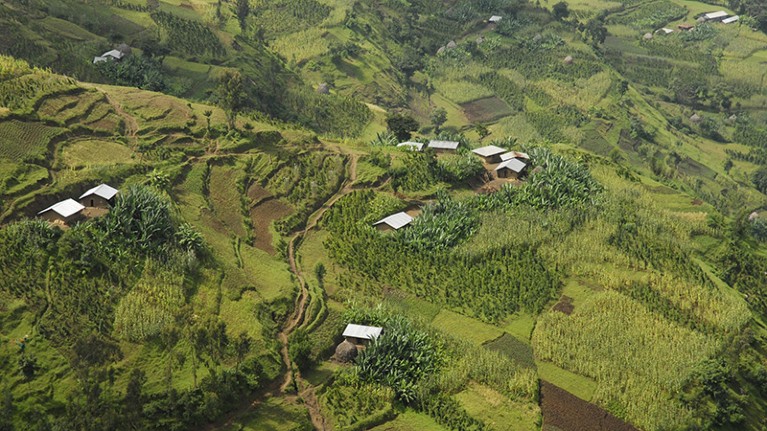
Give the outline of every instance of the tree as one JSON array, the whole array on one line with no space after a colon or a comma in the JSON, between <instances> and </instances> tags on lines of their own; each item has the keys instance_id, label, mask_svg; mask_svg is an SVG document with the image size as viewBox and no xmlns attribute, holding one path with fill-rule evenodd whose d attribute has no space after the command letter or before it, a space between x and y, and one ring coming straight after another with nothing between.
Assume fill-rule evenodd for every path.
<instances>
[{"instance_id":1,"label":"tree","mask_svg":"<svg viewBox=\"0 0 767 431\"><path fill-rule=\"evenodd\" d=\"M733 162L731 158L727 158L724 163L724 169L727 174L729 174L731 169L733 166Z\"/></svg>"},{"instance_id":2,"label":"tree","mask_svg":"<svg viewBox=\"0 0 767 431\"><path fill-rule=\"evenodd\" d=\"M236 363L236 369L239 371L240 364L242 363L247 355L250 351L253 344L253 340L247 333L243 331L234 341L232 345L237 362Z\"/></svg>"},{"instance_id":3,"label":"tree","mask_svg":"<svg viewBox=\"0 0 767 431\"><path fill-rule=\"evenodd\" d=\"M419 129L419 123L410 115L403 113L391 113L386 116L386 121L389 132L390 131L401 141L405 141L411 138L413 132Z\"/></svg>"},{"instance_id":4,"label":"tree","mask_svg":"<svg viewBox=\"0 0 767 431\"><path fill-rule=\"evenodd\" d=\"M490 135L490 133L491 133L487 127L482 124L478 124L474 126L475 130L479 136L480 140L481 140Z\"/></svg>"},{"instance_id":5,"label":"tree","mask_svg":"<svg viewBox=\"0 0 767 431\"><path fill-rule=\"evenodd\" d=\"M131 372L123 401L124 408L123 413L124 420L130 424L131 429L141 429L142 425L143 409L145 398L143 394L143 386L147 380L146 375L139 368L134 368Z\"/></svg>"},{"instance_id":6,"label":"tree","mask_svg":"<svg viewBox=\"0 0 767 431\"><path fill-rule=\"evenodd\" d=\"M311 342L308 335L304 329L299 328L291 334L289 344L289 354L291 359L297 366L301 370L306 369L311 363Z\"/></svg>"},{"instance_id":7,"label":"tree","mask_svg":"<svg viewBox=\"0 0 767 431\"><path fill-rule=\"evenodd\" d=\"M564 1L560 1L554 5L552 10L554 17L558 20L562 20L566 18L570 15L569 7L568 3Z\"/></svg>"},{"instance_id":8,"label":"tree","mask_svg":"<svg viewBox=\"0 0 767 431\"><path fill-rule=\"evenodd\" d=\"M205 110L203 113L203 115L206 119L206 134L209 133L210 133L211 121L212 111L210 110Z\"/></svg>"},{"instance_id":9,"label":"tree","mask_svg":"<svg viewBox=\"0 0 767 431\"><path fill-rule=\"evenodd\" d=\"M430 120L435 129L435 133L439 133L441 127L447 120L447 113L445 109L440 107L431 112Z\"/></svg>"},{"instance_id":10,"label":"tree","mask_svg":"<svg viewBox=\"0 0 767 431\"><path fill-rule=\"evenodd\" d=\"M591 40L593 46L601 45L605 41L607 34L607 30L602 20L596 19L592 19L587 22L585 29L586 36Z\"/></svg>"},{"instance_id":11,"label":"tree","mask_svg":"<svg viewBox=\"0 0 767 431\"><path fill-rule=\"evenodd\" d=\"M245 97L244 93L245 89L244 81L242 75L237 71L226 71L220 79L215 91L216 100L219 107L223 109L226 115L228 126L230 130L235 129L235 123L238 112L244 107Z\"/></svg>"},{"instance_id":12,"label":"tree","mask_svg":"<svg viewBox=\"0 0 767 431\"><path fill-rule=\"evenodd\" d=\"M755 171L752 175L752 181L756 189L763 193L767 194L767 167L761 167Z\"/></svg>"},{"instance_id":13,"label":"tree","mask_svg":"<svg viewBox=\"0 0 767 431\"><path fill-rule=\"evenodd\" d=\"M147 8L151 10L155 10L159 9L160 3L159 5L159 0L146 0L146 4Z\"/></svg>"},{"instance_id":14,"label":"tree","mask_svg":"<svg viewBox=\"0 0 767 431\"><path fill-rule=\"evenodd\" d=\"M240 28L243 33L246 31L247 25L247 18L250 12L249 0L236 0L236 12Z\"/></svg>"}]
</instances>

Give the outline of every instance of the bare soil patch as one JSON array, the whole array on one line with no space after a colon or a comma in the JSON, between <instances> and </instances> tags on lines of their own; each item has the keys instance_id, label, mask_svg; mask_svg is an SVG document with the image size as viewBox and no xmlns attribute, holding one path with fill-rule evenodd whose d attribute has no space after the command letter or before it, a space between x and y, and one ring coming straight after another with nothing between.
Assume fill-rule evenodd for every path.
<instances>
[{"instance_id":1,"label":"bare soil patch","mask_svg":"<svg viewBox=\"0 0 767 431\"><path fill-rule=\"evenodd\" d=\"M272 221L279 219L288 215L293 212L293 208L288 204L276 199L267 199L250 210L251 219L253 223L255 234L254 246L272 255L276 254L272 243L273 241L272 235L269 229Z\"/></svg>"},{"instance_id":2,"label":"bare soil patch","mask_svg":"<svg viewBox=\"0 0 767 431\"><path fill-rule=\"evenodd\" d=\"M554 385L545 381L541 381L541 408L543 416L543 431L550 431L639 431L638 429L624 422L600 407L585 401Z\"/></svg>"},{"instance_id":3,"label":"bare soil patch","mask_svg":"<svg viewBox=\"0 0 767 431\"><path fill-rule=\"evenodd\" d=\"M268 190L267 190L258 184L253 183L248 189L247 194L252 203L259 203L260 201L273 196Z\"/></svg>"},{"instance_id":4,"label":"bare soil patch","mask_svg":"<svg viewBox=\"0 0 767 431\"><path fill-rule=\"evenodd\" d=\"M512 114L510 107L502 100L494 96L480 99L465 103L460 105L469 121L473 123L481 123L494 121Z\"/></svg>"},{"instance_id":5,"label":"bare soil patch","mask_svg":"<svg viewBox=\"0 0 767 431\"><path fill-rule=\"evenodd\" d=\"M574 305L572 304L573 298L563 295L558 302L553 308L554 311L558 311L568 315L572 313L574 309Z\"/></svg>"}]
</instances>

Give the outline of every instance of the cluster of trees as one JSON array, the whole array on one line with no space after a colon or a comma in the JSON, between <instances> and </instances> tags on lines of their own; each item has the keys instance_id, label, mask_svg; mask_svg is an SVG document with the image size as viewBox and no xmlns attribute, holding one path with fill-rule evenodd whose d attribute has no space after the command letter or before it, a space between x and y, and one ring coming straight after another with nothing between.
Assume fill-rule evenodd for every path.
<instances>
[{"instance_id":1,"label":"cluster of trees","mask_svg":"<svg viewBox=\"0 0 767 431\"><path fill-rule=\"evenodd\" d=\"M151 12L152 19L165 31L167 39L167 46L172 50L191 55L202 55L207 54L213 56L222 56L225 52L224 48L215 34L206 26L198 22L185 19L170 13L159 11Z\"/></svg>"},{"instance_id":2,"label":"cluster of trees","mask_svg":"<svg viewBox=\"0 0 767 431\"><path fill-rule=\"evenodd\" d=\"M95 66L101 74L108 78L110 82L117 85L130 86L152 91L166 91L167 87L161 61L154 57L138 55L133 54L126 57L121 61L108 61L97 63Z\"/></svg>"}]
</instances>

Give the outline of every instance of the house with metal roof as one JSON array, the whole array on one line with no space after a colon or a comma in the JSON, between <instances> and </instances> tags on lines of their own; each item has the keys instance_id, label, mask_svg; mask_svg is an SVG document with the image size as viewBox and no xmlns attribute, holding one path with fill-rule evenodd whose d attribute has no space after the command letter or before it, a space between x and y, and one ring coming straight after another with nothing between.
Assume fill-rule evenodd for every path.
<instances>
[{"instance_id":1,"label":"house with metal roof","mask_svg":"<svg viewBox=\"0 0 767 431\"><path fill-rule=\"evenodd\" d=\"M527 164L515 158L513 158L499 164L495 169L495 172L498 178L518 178L527 166Z\"/></svg>"},{"instance_id":2,"label":"house with metal roof","mask_svg":"<svg viewBox=\"0 0 767 431\"><path fill-rule=\"evenodd\" d=\"M382 231L398 230L408 225L413 221L413 217L404 212L400 212L384 218L374 223L373 226L377 228Z\"/></svg>"},{"instance_id":3,"label":"house with metal roof","mask_svg":"<svg viewBox=\"0 0 767 431\"><path fill-rule=\"evenodd\" d=\"M122 59L126 55L118 49L114 49L104 53L100 56L94 57L93 63L95 64L100 62L104 62L109 60L118 61Z\"/></svg>"},{"instance_id":4,"label":"house with metal roof","mask_svg":"<svg viewBox=\"0 0 767 431\"><path fill-rule=\"evenodd\" d=\"M118 190L106 184L101 184L88 190L79 197L80 204L86 207L103 208L109 208L113 202L114 197L118 194Z\"/></svg>"},{"instance_id":5,"label":"house with metal roof","mask_svg":"<svg viewBox=\"0 0 767 431\"><path fill-rule=\"evenodd\" d=\"M68 224L79 219L84 208L85 207L73 199L70 198L57 203L37 213L38 216L50 222L55 223Z\"/></svg>"},{"instance_id":6,"label":"house with metal roof","mask_svg":"<svg viewBox=\"0 0 767 431\"><path fill-rule=\"evenodd\" d=\"M726 18L721 21L724 24L728 24L736 22L739 20L739 16L737 15L734 16Z\"/></svg>"},{"instance_id":7,"label":"house with metal roof","mask_svg":"<svg viewBox=\"0 0 767 431\"><path fill-rule=\"evenodd\" d=\"M725 18L729 17L729 13L725 11L716 11L718 12L713 12L704 14L703 17L706 21L720 21Z\"/></svg>"},{"instance_id":8,"label":"house with metal roof","mask_svg":"<svg viewBox=\"0 0 767 431\"><path fill-rule=\"evenodd\" d=\"M502 16L492 15L488 20L489 23L495 24L501 21L502 20Z\"/></svg>"},{"instance_id":9,"label":"house with metal roof","mask_svg":"<svg viewBox=\"0 0 767 431\"><path fill-rule=\"evenodd\" d=\"M422 151L424 145L423 143L407 141L408 142L403 142L398 144L397 147L400 148L406 149L412 151Z\"/></svg>"},{"instance_id":10,"label":"house with metal roof","mask_svg":"<svg viewBox=\"0 0 767 431\"><path fill-rule=\"evenodd\" d=\"M526 153L515 151L510 151L508 152L500 155L500 159L504 162L508 160L514 159L518 159L522 161L526 161L530 159L530 156Z\"/></svg>"},{"instance_id":11,"label":"house with metal roof","mask_svg":"<svg viewBox=\"0 0 767 431\"><path fill-rule=\"evenodd\" d=\"M343 333L345 340L355 345L365 345L370 341L380 336L383 330L381 327L377 327L354 324L348 324Z\"/></svg>"},{"instance_id":12,"label":"house with metal roof","mask_svg":"<svg viewBox=\"0 0 767 431\"><path fill-rule=\"evenodd\" d=\"M431 140L428 144L428 148L432 148L436 152L441 152L456 151L460 142L454 141Z\"/></svg>"},{"instance_id":13,"label":"house with metal roof","mask_svg":"<svg viewBox=\"0 0 767 431\"><path fill-rule=\"evenodd\" d=\"M503 148L493 145L483 147L472 150L473 153L478 155L484 159L486 163L496 163L500 162L500 155L508 151Z\"/></svg>"}]
</instances>

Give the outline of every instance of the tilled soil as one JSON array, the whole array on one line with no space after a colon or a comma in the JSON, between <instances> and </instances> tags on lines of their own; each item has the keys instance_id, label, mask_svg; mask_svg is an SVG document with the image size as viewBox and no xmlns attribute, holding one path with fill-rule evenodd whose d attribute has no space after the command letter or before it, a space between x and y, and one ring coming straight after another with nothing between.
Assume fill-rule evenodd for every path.
<instances>
[{"instance_id":1,"label":"tilled soil","mask_svg":"<svg viewBox=\"0 0 767 431\"><path fill-rule=\"evenodd\" d=\"M638 429L624 422L600 407L585 401L550 383L541 380L541 408L543 415L543 431L639 431Z\"/></svg>"}]
</instances>

